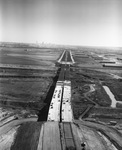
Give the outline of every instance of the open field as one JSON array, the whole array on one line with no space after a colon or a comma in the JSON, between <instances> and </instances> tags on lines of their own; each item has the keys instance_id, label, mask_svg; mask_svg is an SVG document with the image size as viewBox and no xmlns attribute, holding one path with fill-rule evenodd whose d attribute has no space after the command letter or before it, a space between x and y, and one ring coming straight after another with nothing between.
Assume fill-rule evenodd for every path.
<instances>
[{"instance_id":1,"label":"open field","mask_svg":"<svg viewBox=\"0 0 122 150\"><path fill-rule=\"evenodd\" d=\"M53 147L52 142L61 149L63 145L68 149L72 144L74 149L78 143L81 150L81 143L85 142L87 149L108 149L112 150L117 148L121 150L122 144L121 145L122 130L122 104L117 102L122 102L122 79L121 81L122 74L122 70L116 67L112 68L103 67L102 61L114 61L117 63L121 63L121 59L122 53L119 51L109 49L85 48L80 47L72 48L73 59L77 62L69 67L68 73L60 74L61 69L60 67L60 63L57 63L58 58L60 57L64 49L60 48L32 47L23 46L25 47L15 46L11 47L3 46L0 50L0 121L6 123L0 126L1 141L3 142L1 146L5 145L7 149L16 150L35 150L43 146L48 148ZM73 113L73 121L65 122L47 121L47 116L49 109L51 99L52 99L54 90L59 77L62 82L62 75L67 80L71 81L71 106ZM112 100L104 88L105 85L110 89L117 101L115 107L112 107ZM59 141L60 145L55 143L59 143L56 141ZM65 62L66 57L64 57ZM10 120L12 116L12 121ZM8 119L8 122L5 121Z\"/></svg>"},{"instance_id":2,"label":"open field","mask_svg":"<svg viewBox=\"0 0 122 150\"><path fill-rule=\"evenodd\" d=\"M55 75L55 71L49 70L37 70L29 69L11 68L7 68L3 67L5 68L0 68L0 104L4 106L10 106L15 108L18 107L34 109L38 109L40 110L44 105L44 101L47 93L53 81L53 79Z\"/></svg>"},{"instance_id":3,"label":"open field","mask_svg":"<svg viewBox=\"0 0 122 150\"><path fill-rule=\"evenodd\" d=\"M36 150L38 146L38 142L40 133L41 125L43 123L32 122L29 122L22 124L18 130L16 136L15 140L12 146L11 145L11 150L20 150L24 149L29 150Z\"/></svg>"},{"instance_id":4,"label":"open field","mask_svg":"<svg viewBox=\"0 0 122 150\"><path fill-rule=\"evenodd\" d=\"M25 67L24 66L38 67L42 68L45 67L45 69L50 68L48 67L52 68L55 68L55 61L59 58L59 54L60 55L62 51L56 50L58 49L41 48L40 49L36 48L19 48L11 47L13 48L7 47L1 47L0 54L0 64L5 65L10 65L8 66L17 65Z\"/></svg>"},{"instance_id":5,"label":"open field","mask_svg":"<svg viewBox=\"0 0 122 150\"><path fill-rule=\"evenodd\" d=\"M62 50L61 49L49 48L42 48L26 46L19 46L15 47L17 46L13 44L9 46L0 47L0 106L5 109L3 109L4 113L3 119L9 117L11 113L12 115L17 114L22 117L38 114L37 110L38 111L39 111L47 104L43 101L45 101L46 97L51 85L53 84L53 79L56 75L57 69L58 69L55 65L55 64L57 60L60 56L62 52ZM10 113L7 113L7 111L10 107ZM6 114L5 112L6 109Z\"/></svg>"},{"instance_id":6,"label":"open field","mask_svg":"<svg viewBox=\"0 0 122 150\"><path fill-rule=\"evenodd\" d=\"M34 102L43 103L44 100L46 96L46 92L47 92L51 83L51 78L50 80L40 79L14 79L10 78L8 79L2 79L2 81L0 83L0 102L1 104L10 105L15 104L16 107L18 102L19 105L18 106L23 104L23 107L26 107L26 103L32 102L34 106Z\"/></svg>"},{"instance_id":7,"label":"open field","mask_svg":"<svg viewBox=\"0 0 122 150\"><path fill-rule=\"evenodd\" d=\"M118 123L121 118L122 120L122 116L120 114L120 118L117 118L121 112L122 104L117 102L116 107L117 108L111 108L111 99L103 88L104 85L107 85L110 89L114 95L117 101L121 101L122 97L121 93L122 89L121 88L121 84L122 70L118 68L104 68L100 62L105 59L108 61L113 60L117 62L118 63L118 59L116 59L122 55L121 51L113 51L107 50L109 51L101 50L97 51L97 50L90 48L86 50L81 48L81 50L75 50L73 51L73 55L74 59L76 62L72 68L71 67L70 77L72 85L72 104L74 116L77 120L81 115L84 118L88 118L86 117L97 119L99 118L100 120L105 121L107 116L108 122L115 119ZM122 62L120 61L119 61L120 64ZM105 114L102 113L105 112ZM94 109L94 114L93 112ZM111 110L109 111L106 110Z\"/></svg>"}]
</instances>

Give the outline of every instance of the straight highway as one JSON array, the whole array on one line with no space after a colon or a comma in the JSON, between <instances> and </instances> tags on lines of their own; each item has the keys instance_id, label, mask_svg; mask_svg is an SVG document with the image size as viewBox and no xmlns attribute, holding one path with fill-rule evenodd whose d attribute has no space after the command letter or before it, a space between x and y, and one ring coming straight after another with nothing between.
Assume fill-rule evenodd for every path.
<instances>
[{"instance_id":1,"label":"straight highway","mask_svg":"<svg viewBox=\"0 0 122 150\"><path fill-rule=\"evenodd\" d=\"M62 64L61 65L61 69L57 83L54 91L52 99L50 105L47 120L50 121L69 122L72 122L73 120L73 115L71 105L71 82L69 78L70 69L70 65L74 63L73 57L71 55L71 51L64 51L60 58L59 57L58 63Z\"/></svg>"},{"instance_id":2,"label":"straight highway","mask_svg":"<svg viewBox=\"0 0 122 150\"><path fill-rule=\"evenodd\" d=\"M122 144L121 142L122 138L117 132L110 128L110 131L106 126L97 124L96 123L86 122L82 121L82 118L80 121L76 122L73 117L71 102L71 91L70 70L70 65L74 63L75 63L73 58L72 55L71 51L64 51L59 60L57 62L61 64L61 70L59 76L53 95L49 110L47 122L43 124L42 129L40 133L40 137L39 141L38 150L66 150L67 149L78 150L121 150ZM92 125L96 129L92 130ZM86 110L87 112L90 108L90 107ZM112 133L113 135L110 134Z\"/></svg>"},{"instance_id":3,"label":"straight highway","mask_svg":"<svg viewBox=\"0 0 122 150\"><path fill-rule=\"evenodd\" d=\"M75 64L71 51L64 51L58 61L61 67L57 83L56 84L50 104L48 113L47 120L46 122L41 123L41 129L39 129L40 134L38 140L34 142L37 144L37 150L122 150L122 137L119 131L114 127L115 128L109 127L109 126L99 122L97 123L95 122L85 121L80 118L80 120L74 120L72 111L71 100L71 92L70 69L70 65ZM4 150L8 148L3 148L3 145L7 146L5 145L9 144L10 146L9 140L12 144L12 137L7 136L10 139L4 140L4 134L10 132L14 125L14 127L20 126L20 129L18 131L21 133L20 130L25 125L19 126L24 122L31 121L35 121L38 119L36 118L26 118L28 119L23 119L15 120L6 124L0 128L0 150ZM27 143L25 139L23 139L23 133L25 134L28 139L28 136L26 131L22 133L20 137L25 145L26 146L22 149L23 145L21 144L19 140L18 139L19 144L17 145L19 150L24 150L29 149L27 148L28 142ZM36 132L33 134L35 138L33 139L36 139L37 134ZM86 111L82 114L84 115L90 108L89 106ZM32 145L31 143L31 148L29 148L30 149L34 149L33 144ZM87 94L85 95L87 99L91 101L92 100L88 99ZM94 91L93 87L91 87L91 91ZM17 139L18 137L18 132L17 134ZM35 128L36 124L34 123ZM39 124L36 125L39 126ZM15 143L16 145L16 140ZM31 142L32 143L32 139Z\"/></svg>"}]
</instances>

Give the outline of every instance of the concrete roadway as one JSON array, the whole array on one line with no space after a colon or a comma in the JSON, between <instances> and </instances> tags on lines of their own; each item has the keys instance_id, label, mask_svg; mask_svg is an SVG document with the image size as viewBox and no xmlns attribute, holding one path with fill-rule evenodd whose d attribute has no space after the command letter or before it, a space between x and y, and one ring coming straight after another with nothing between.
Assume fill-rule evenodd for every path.
<instances>
[{"instance_id":1,"label":"concrete roadway","mask_svg":"<svg viewBox=\"0 0 122 150\"><path fill-rule=\"evenodd\" d=\"M47 121L60 121L60 109L62 94L62 86L58 85L56 85L56 88L55 88L51 103L49 109Z\"/></svg>"},{"instance_id":2,"label":"concrete roadway","mask_svg":"<svg viewBox=\"0 0 122 150\"><path fill-rule=\"evenodd\" d=\"M119 142L116 138L117 145L116 143L116 147L110 140L103 137L103 134L99 134L99 133L96 128L96 126L93 130L92 125L90 125L91 127L87 126L90 124L84 122L78 121L73 123L69 122L65 122L61 123L55 121L55 122L44 122L41 128L39 141L37 150L72 150L70 149L75 150L121 150L122 147L121 146L122 137L119 136L119 135L112 131L112 132L114 139L115 141L115 139L114 135L120 139ZM83 145L85 145L85 148L83 148ZM109 134L111 134L110 132Z\"/></svg>"},{"instance_id":3,"label":"concrete roadway","mask_svg":"<svg viewBox=\"0 0 122 150\"><path fill-rule=\"evenodd\" d=\"M71 53L71 51L64 51L61 57L58 61L60 64L69 64L70 65L75 63Z\"/></svg>"},{"instance_id":4,"label":"concrete roadway","mask_svg":"<svg viewBox=\"0 0 122 150\"><path fill-rule=\"evenodd\" d=\"M73 118L73 115L71 105L71 86L70 85L66 85L66 84L65 82L63 95L62 104L62 122L72 122Z\"/></svg>"},{"instance_id":5,"label":"concrete roadway","mask_svg":"<svg viewBox=\"0 0 122 150\"><path fill-rule=\"evenodd\" d=\"M64 68L64 69L61 76L61 81L58 81L53 95L52 100L49 111L49 116L47 117L51 117L48 121L43 123L41 127L37 150L64 150L68 149L81 150L85 149L88 150L121 150L122 148L122 136L114 129L108 127L104 125L90 122L81 120L82 121L73 121L73 124L72 121L73 117L72 113L71 104L71 82L69 81L64 81L65 73L64 73L67 68ZM24 122L29 121L37 121L37 118L27 118L29 119L16 120L12 121L0 128L0 135L1 135L9 131L15 126L19 125ZM71 53L69 52L65 52L65 50L61 57L63 57L59 60L62 61L64 54L66 59L70 61L71 57L72 60ZM61 111L61 107L59 108L59 106L61 103L62 100L62 113L63 122L59 122L59 115L60 117L59 110ZM73 61L73 59L72 62L67 62L72 65ZM50 119L54 120L52 123ZM85 148L82 146L85 145ZM69 53L70 55L70 59L69 57ZM53 109L51 108L53 105ZM67 54L67 59L66 57ZM62 95L63 92L63 97Z\"/></svg>"},{"instance_id":6,"label":"concrete roadway","mask_svg":"<svg viewBox=\"0 0 122 150\"><path fill-rule=\"evenodd\" d=\"M47 120L50 121L57 121L61 122L59 121L68 122L72 122L73 118L73 115L71 105L71 82L67 80L69 80L69 64L72 64L71 54L72 53L68 51L64 51L62 55L61 56L61 57L58 62L60 63L65 62L65 63L66 64L61 66L61 70L60 72L58 81L55 89L54 92L49 109L48 118ZM58 83L62 84L63 86L58 85Z\"/></svg>"},{"instance_id":7,"label":"concrete roadway","mask_svg":"<svg viewBox=\"0 0 122 150\"><path fill-rule=\"evenodd\" d=\"M66 73L68 67L64 67L63 71L60 76L61 80L62 81L58 81L58 83L62 84L62 98L60 97L62 104L60 108L61 112L62 122L56 121L56 118L53 122L47 121L49 122L44 123L41 129L39 141L38 148L37 150L64 150L68 149L79 150L107 150L121 150L122 148L122 138L118 133L103 125L85 122L81 120L82 121L74 121L73 118L72 110L71 105L71 83L69 80L65 81L65 77ZM62 60L61 58L59 63L67 65L74 63L71 56L71 53L66 51L62 56ZM59 110L56 105L58 105L57 98L52 97L52 102L56 103L53 105L53 109L51 117L53 118L57 112L55 112L55 110ZM63 78L64 76L64 80L63 82ZM57 86L56 89L54 90L57 90ZM56 116L59 116L59 112L58 115ZM64 62L67 61L69 62ZM102 133L105 132L104 134ZM85 144L85 149L84 147Z\"/></svg>"},{"instance_id":8,"label":"concrete roadway","mask_svg":"<svg viewBox=\"0 0 122 150\"><path fill-rule=\"evenodd\" d=\"M70 70L69 66L74 63L74 59L72 57L71 51L65 51L64 55L61 60L62 63L65 59L65 70L64 81L63 94L62 99L62 103L61 112L62 122L72 122L73 118L73 115L71 105L71 82L69 80L69 76Z\"/></svg>"}]
</instances>

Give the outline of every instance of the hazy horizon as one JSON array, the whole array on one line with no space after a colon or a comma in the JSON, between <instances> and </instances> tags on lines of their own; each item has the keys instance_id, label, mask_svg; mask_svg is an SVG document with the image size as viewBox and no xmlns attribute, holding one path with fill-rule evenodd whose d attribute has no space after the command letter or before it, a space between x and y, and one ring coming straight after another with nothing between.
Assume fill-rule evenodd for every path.
<instances>
[{"instance_id":1,"label":"hazy horizon","mask_svg":"<svg viewBox=\"0 0 122 150\"><path fill-rule=\"evenodd\" d=\"M7 42L34 43L38 42L39 43L50 43L64 45L89 46L122 47L122 41L121 43L122 35L122 1L120 0L88 0L58 0L0 0L0 41Z\"/></svg>"}]
</instances>

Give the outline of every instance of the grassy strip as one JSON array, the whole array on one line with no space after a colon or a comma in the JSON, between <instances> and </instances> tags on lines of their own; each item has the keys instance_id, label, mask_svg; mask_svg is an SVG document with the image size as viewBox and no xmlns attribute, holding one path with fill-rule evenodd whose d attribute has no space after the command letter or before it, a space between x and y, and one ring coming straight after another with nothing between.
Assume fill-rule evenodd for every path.
<instances>
[{"instance_id":1,"label":"grassy strip","mask_svg":"<svg viewBox=\"0 0 122 150\"><path fill-rule=\"evenodd\" d=\"M14 141L13 145L11 146L11 150L37 150L38 143L39 139L40 131L42 123L40 122L27 122L29 123L25 123L21 125L17 132L17 134Z\"/></svg>"}]
</instances>

